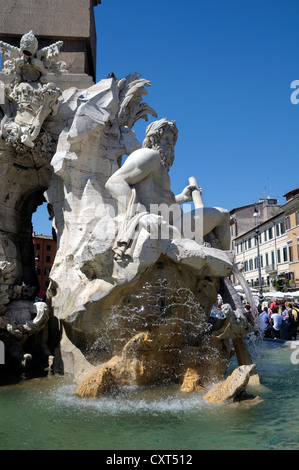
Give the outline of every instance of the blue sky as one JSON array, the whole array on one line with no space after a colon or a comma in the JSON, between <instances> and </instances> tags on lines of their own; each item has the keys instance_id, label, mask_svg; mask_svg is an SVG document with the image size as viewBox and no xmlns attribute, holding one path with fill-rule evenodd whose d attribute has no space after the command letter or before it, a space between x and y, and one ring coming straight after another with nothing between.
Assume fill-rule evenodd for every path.
<instances>
[{"instance_id":1,"label":"blue sky","mask_svg":"<svg viewBox=\"0 0 299 470\"><path fill-rule=\"evenodd\" d=\"M175 161L170 173L173 191L178 194L188 183L188 176L196 176L203 189L203 199L206 206L220 206L230 210L236 207L253 203L263 197L277 198L281 204L285 202L284 194L299 186L299 105L291 104L291 83L299 78L299 0L171 0L102 0L102 4L94 8L97 28L97 82L112 72L120 79L131 73L137 72L152 83L144 100L156 110L159 119L163 117L176 121L179 131ZM134 127L138 139L142 142L147 124L143 119Z\"/></svg>"}]
</instances>

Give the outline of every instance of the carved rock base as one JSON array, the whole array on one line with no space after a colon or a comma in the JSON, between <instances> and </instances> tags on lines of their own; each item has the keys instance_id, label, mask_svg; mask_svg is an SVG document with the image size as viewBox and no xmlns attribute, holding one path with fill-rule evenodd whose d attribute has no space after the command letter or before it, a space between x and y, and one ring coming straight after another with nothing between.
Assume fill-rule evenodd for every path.
<instances>
[{"instance_id":1,"label":"carved rock base","mask_svg":"<svg viewBox=\"0 0 299 470\"><path fill-rule=\"evenodd\" d=\"M195 369L189 368L188 368L184 377L183 383L181 387L181 391L186 392L190 392L204 390L204 389L205 388L200 385L200 377Z\"/></svg>"},{"instance_id":2,"label":"carved rock base","mask_svg":"<svg viewBox=\"0 0 299 470\"><path fill-rule=\"evenodd\" d=\"M256 374L256 365L255 364L240 366L234 370L232 374L225 380L217 384L208 391L203 397L203 399L216 404L228 402L233 402L252 399L258 398L247 393L246 388L249 382L250 376Z\"/></svg>"},{"instance_id":3,"label":"carved rock base","mask_svg":"<svg viewBox=\"0 0 299 470\"><path fill-rule=\"evenodd\" d=\"M115 356L111 360L99 367L78 387L75 394L81 397L95 398L101 395L107 394L113 390L128 383L123 379L122 358Z\"/></svg>"},{"instance_id":4,"label":"carved rock base","mask_svg":"<svg viewBox=\"0 0 299 470\"><path fill-rule=\"evenodd\" d=\"M215 355L207 359L206 354L211 352L208 340L204 346L182 346L178 325L174 323L170 326L166 325L150 332L138 333L126 344L120 356L115 356L95 369L90 375L81 378L81 383L75 393L82 397L93 398L110 392L124 385L144 386L149 385L160 385L169 382L181 384L181 390L187 392L204 390L205 386L211 381L221 380L231 356L231 351L227 349L226 358L218 356L219 361L216 368L214 365ZM216 352L216 342L212 348Z\"/></svg>"}]
</instances>

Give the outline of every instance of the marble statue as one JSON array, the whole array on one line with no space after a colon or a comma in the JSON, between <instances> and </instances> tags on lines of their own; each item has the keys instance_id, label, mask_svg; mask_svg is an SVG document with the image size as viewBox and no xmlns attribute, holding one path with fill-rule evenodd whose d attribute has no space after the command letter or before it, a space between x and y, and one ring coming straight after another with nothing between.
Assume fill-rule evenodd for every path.
<instances>
[{"instance_id":1,"label":"marble statue","mask_svg":"<svg viewBox=\"0 0 299 470\"><path fill-rule=\"evenodd\" d=\"M49 72L53 72L56 74L60 74L67 71L64 61L57 62L57 58L64 41L60 41L39 50L38 49L38 42L32 31L22 36L19 48L10 45L0 40L0 52L5 56L17 55L17 57L4 61L3 72L9 75L16 74L15 83L19 83L22 81L34 82L38 80L44 81L43 80Z\"/></svg>"},{"instance_id":2,"label":"marble statue","mask_svg":"<svg viewBox=\"0 0 299 470\"><path fill-rule=\"evenodd\" d=\"M20 49L0 41L0 51L5 56L9 56L14 52L18 57L4 61L3 71L6 75L14 77L9 85L5 86L5 94L7 98L7 102L4 117L1 122L1 130L0 134L6 141L15 146L22 144L28 147L34 147L34 142L38 136L42 126L47 116L56 114L58 107L58 100L61 95L61 91L51 82L47 82L47 72L53 72L58 75L66 71L64 63L56 61L58 54L63 42L61 41L42 49L38 50L38 41L31 30L21 38L20 45Z\"/></svg>"},{"instance_id":3,"label":"marble statue","mask_svg":"<svg viewBox=\"0 0 299 470\"><path fill-rule=\"evenodd\" d=\"M30 337L42 331L47 324L49 317L49 308L45 302L34 302L27 300L20 300L9 305L4 315L0 315L0 337L4 342L6 351L15 362L16 366L23 367L28 367L31 363L33 355L23 350L23 346ZM47 345L43 344L45 354L46 354L49 359L51 355L48 350Z\"/></svg>"},{"instance_id":4,"label":"marble statue","mask_svg":"<svg viewBox=\"0 0 299 470\"><path fill-rule=\"evenodd\" d=\"M2 329L6 329L9 333L19 339L22 339L24 335L31 334L41 330L47 322L49 317L49 310L45 302L36 302L29 305L29 309L30 317L20 319L16 318L14 319L12 315L9 316L5 315L0 317L0 326ZM14 305L14 315L16 312L16 305ZM28 305L25 303L25 310Z\"/></svg>"},{"instance_id":5,"label":"marble statue","mask_svg":"<svg viewBox=\"0 0 299 470\"><path fill-rule=\"evenodd\" d=\"M165 118L150 124L146 130L146 137L143 143L143 148L135 151L128 157L123 166L112 175L106 183L106 187L118 204L119 211L125 214L125 218L114 246L115 258L121 260L124 250L128 250L128 245L131 245L130 251L132 251L132 236L136 236L136 228L139 223L143 226L162 223L159 215L153 216L153 211L163 204L172 208L172 220L167 220L174 228L172 232L174 237L182 237L184 225L182 221L183 215L181 209L175 206L183 203L192 201L192 191L197 188L191 185L186 186L182 193L176 196L171 192L170 185L169 171L174 161L174 149L178 132L175 121L168 122ZM230 217L228 211L218 208L204 208L197 211L193 210L190 222L194 226L193 220L196 216L202 218L202 223L198 226L203 231L202 235L205 236L214 231L219 247L224 250L229 250L230 237L229 222ZM126 235L128 239L124 239Z\"/></svg>"}]
</instances>

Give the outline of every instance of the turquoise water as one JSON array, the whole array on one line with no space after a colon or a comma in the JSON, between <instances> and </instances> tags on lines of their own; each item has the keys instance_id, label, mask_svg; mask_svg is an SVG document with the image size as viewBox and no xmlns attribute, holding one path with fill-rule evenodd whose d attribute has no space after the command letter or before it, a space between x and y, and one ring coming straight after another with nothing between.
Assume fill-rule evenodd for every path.
<instances>
[{"instance_id":1,"label":"turquoise water","mask_svg":"<svg viewBox=\"0 0 299 470\"><path fill-rule=\"evenodd\" d=\"M291 357L293 350L259 341L252 351L253 359L257 363L261 384L254 391L264 400L257 405L249 408L236 405L210 405L202 399L200 394L184 395L175 388L155 389L126 388L114 396L100 398L92 400L82 399L74 395L76 387L65 378L60 376L47 377L40 379L24 380L16 385L0 386L0 450L15 450L91 450L199 450L224 449L228 450L299 449L299 376L298 372L299 364L292 364Z\"/></svg>"}]
</instances>

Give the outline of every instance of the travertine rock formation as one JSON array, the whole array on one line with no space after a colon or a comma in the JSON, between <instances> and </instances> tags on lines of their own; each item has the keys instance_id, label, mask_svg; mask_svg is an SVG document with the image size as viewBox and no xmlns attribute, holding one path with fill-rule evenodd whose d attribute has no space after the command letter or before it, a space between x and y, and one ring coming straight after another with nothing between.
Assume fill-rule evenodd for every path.
<instances>
[{"instance_id":1,"label":"travertine rock formation","mask_svg":"<svg viewBox=\"0 0 299 470\"><path fill-rule=\"evenodd\" d=\"M247 393L246 388L249 382L251 376L256 375L256 364L246 365L240 366L233 371L231 375L224 380L218 383L209 390L203 397L203 399L216 404L237 401L252 400L253 404L259 403L260 399L251 394Z\"/></svg>"}]
</instances>

